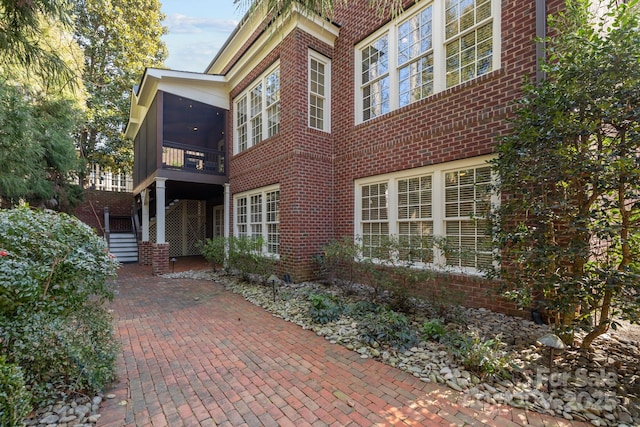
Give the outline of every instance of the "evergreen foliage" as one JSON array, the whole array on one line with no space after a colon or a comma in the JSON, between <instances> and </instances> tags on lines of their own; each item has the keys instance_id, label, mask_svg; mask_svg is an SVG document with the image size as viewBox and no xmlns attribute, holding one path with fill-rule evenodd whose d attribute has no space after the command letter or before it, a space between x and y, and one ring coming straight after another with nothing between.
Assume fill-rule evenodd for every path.
<instances>
[{"instance_id":1,"label":"evergreen foliage","mask_svg":"<svg viewBox=\"0 0 640 427\"><path fill-rule=\"evenodd\" d=\"M490 269L489 274L502 280L502 293L524 306L542 305L567 345L572 344L576 328L583 327L588 333L580 345L587 349L596 337L607 331L617 316L634 321L639 321L640 307L640 34L640 15L635 0L627 4L607 3L605 8L595 8L587 0L568 0L565 11L549 20L552 36L547 40L546 81L524 84L524 96L517 102L511 130L497 146L497 157L491 164L501 180L502 203L492 218L494 237L501 251L497 258L501 265L500 271ZM596 10L607 12L598 16Z\"/></svg>"}]
</instances>

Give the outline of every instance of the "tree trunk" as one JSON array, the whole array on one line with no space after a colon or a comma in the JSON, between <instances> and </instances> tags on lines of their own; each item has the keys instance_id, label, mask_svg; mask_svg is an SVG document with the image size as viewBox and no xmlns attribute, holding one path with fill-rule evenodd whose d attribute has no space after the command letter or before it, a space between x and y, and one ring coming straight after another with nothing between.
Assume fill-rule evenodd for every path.
<instances>
[{"instance_id":1,"label":"tree trunk","mask_svg":"<svg viewBox=\"0 0 640 427\"><path fill-rule=\"evenodd\" d=\"M610 315L610 310L613 294L612 289L607 289L605 293L600 311L600 321L598 325L590 332L586 335L581 344L580 349L588 349L596 338L608 331L611 322Z\"/></svg>"}]
</instances>

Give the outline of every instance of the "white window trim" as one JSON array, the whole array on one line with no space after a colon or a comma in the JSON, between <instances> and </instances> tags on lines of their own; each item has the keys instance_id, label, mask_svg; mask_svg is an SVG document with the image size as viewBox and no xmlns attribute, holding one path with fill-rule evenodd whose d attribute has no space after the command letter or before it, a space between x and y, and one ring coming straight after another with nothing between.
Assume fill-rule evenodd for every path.
<instances>
[{"instance_id":1,"label":"white window trim","mask_svg":"<svg viewBox=\"0 0 640 427\"><path fill-rule=\"evenodd\" d=\"M311 61L314 60L323 64L325 68L324 79L324 86L325 90L324 99L325 102L323 112L323 128L312 127L310 123L311 112L311 108L309 99L307 100L308 112L307 118L308 126L312 129L323 131L329 133L331 132L331 59L309 48L308 53L308 98L312 95L311 86Z\"/></svg>"},{"instance_id":2,"label":"white window trim","mask_svg":"<svg viewBox=\"0 0 640 427\"><path fill-rule=\"evenodd\" d=\"M254 146L258 143L269 138L268 110L266 93L267 77L280 68L280 61L278 60L257 78L244 90L233 99L233 137L234 141L233 146L234 154L238 154ZM251 111L251 103L250 96L253 89L262 84L262 95L261 110L259 114L261 118L261 140L254 143L253 139L253 135ZM246 117L247 147L243 150L239 149L237 113L238 104L244 97L246 100L246 107L247 119ZM281 83L281 75L279 78ZM280 103L280 95L278 101Z\"/></svg>"},{"instance_id":3,"label":"white window trim","mask_svg":"<svg viewBox=\"0 0 640 427\"><path fill-rule=\"evenodd\" d=\"M425 8L432 4L432 46L434 58L434 70L433 95L451 88L446 88L446 47L444 11L445 7L444 0L435 0L431 2L417 2L417 6L411 8L363 40L355 46L354 68L355 74L354 85L355 123L359 124L383 116L400 108L399 103L399 77L397 51L398 27L407 20L418 14ZM389 111L373 118L365 120L363 116L362 75L362 49L384 35L388 34L389 57L388 61L389 85ZM493 28L492 51L492 71L498 70L501 66L501 0L491 0L491 12Z\"/></svg>"},{"instance_id":4,"label":"white window trim","mask_svg":"<svg viewBox=\"0 0 640 427\"><path fill-rule=\"evenodd\" d=\"M389 236L398 236L397 191L399 180L428 175L432 175L432 211L433 237L442 237L446 235L445 225L446 221L445 210L445 188L444 177L447 172L470 168L485 167L494 156L489 155L418 168L358 179L354 181L354 238L356 242L361 238L363 233L361 228L362 220L362 186L367 185L388 182L388 196L387 194L389 232ZM452 271L472 275L484 275L481 271L476 268L446 265L444 255L441 251L434 251L434 263L416 263L415 267L432 269L439 271ZM491 194L491 205L492 209L500 205L500 197L496 194ZM497 177L492 173L492 183L497 182Z\"/></svg>"},{"instance_id":5,"label":"white window trim","mask_svg":"<svg viewBox=\"0 0 640 427\"><path fill-rule=\"evenodd\" d=\"M276 191L280 191L280 184L269 186L255 189L233 195L234 219L233 234L235 238L240 237L237 221L236 220L238 216L238 199L246 198L247 202L246 206L247 210L247 235L251 237L251 196L261 195L261 234L263 241L262 254L278 259L280 258L280 254L275 254L267 251L268 247L268 224L273 224L273 222L267 222L267 199L266 194ZM277 223L280 224L279 220Z\"/></svg>"}]
</instances>

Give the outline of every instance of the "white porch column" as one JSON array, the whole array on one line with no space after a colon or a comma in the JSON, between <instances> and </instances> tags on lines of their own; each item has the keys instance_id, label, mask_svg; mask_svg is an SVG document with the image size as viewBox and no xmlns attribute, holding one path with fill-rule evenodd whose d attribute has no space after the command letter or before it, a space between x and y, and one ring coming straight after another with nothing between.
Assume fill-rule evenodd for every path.
<instances>
[{"instance_id":1,"label":"white porch column","mask_svg":"<svg viewBox=\"0 0 640 427\"><path fill-rule=\"evenodd\" d=\"M166 220L165 217L165 191L166 187L165 185L167 178L155 178L156 186L156 244L162 244L166 243L165 240Z\"/></svg>"},{"instance_id":2,"label":"white porch column","mask_svg":"<svg viewBox=\"0 0 640 427\"><path fill-rule=\"evenodd\" d=\"M230 226L230 207L231 209L230 200L230 184L225 182L224 187L224 204L223 213L224 219L224 227L225 249L225 267L228 267L227 263L229 258L229 248Z\"/></svg>"},{"instance_id":3,"label":"white porch column","mask_svg":"<svg viewBox=\"0 0 640 427\"><path fill-rule=\"evenodd\" d=\"M227 240L230 236L230 196L230 187L229 183L225 183L224 186L224 236Z\"/></svg>"},{"instance_id":4,"label":"white porch column","mask_svg":"<svg viewBox=\"0 0 640 427\"><path fill-rule=\"evenodd\" d=\"M149 241L149 189L145 189L141 192L142 208L142 233L141 240L145 242Z\"/></svg>"}]
</instances>

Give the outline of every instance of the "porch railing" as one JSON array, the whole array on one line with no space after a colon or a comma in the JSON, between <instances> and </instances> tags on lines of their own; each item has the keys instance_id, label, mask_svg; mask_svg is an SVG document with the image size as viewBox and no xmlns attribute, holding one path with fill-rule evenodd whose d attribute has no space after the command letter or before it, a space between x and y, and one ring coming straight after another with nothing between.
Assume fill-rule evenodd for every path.
<instances>
[{"instance_id":1,"label":"porch railing","mask_svg":"<svg viewBox=\"0 0 640 427\"><path fill-rule=\"evenodd\" d=\"M162 168L165 169L179 170L196 173L216 175L225 175L225 155L224 151L192 146L171 141L164 140L162 152Z\"/></svg>"}]
</instances>

